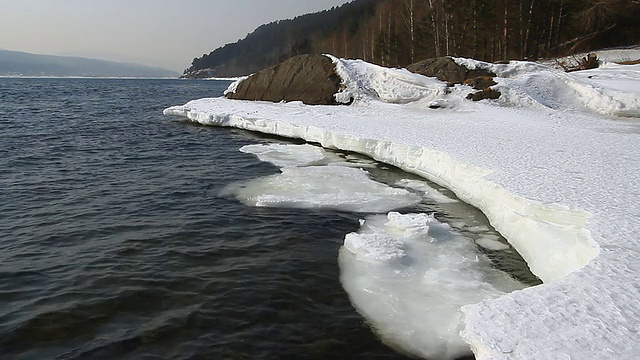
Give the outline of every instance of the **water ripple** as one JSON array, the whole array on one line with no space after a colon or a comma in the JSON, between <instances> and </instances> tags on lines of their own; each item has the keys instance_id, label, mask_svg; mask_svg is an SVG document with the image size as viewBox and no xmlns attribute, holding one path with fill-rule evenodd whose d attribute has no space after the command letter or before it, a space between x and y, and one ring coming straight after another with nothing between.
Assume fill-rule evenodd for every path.
<instances>
[{"instance_id":1,"label":"water ripple","mask_svg":"<svg viewBox=\"0 0 640 360\"><path fill-rule=\"evenodd\" d=\"M404 359L380 343L351 305L339 283L336 257L344 234L357 229L359 216L337 212L251 209L218 194L229 183L275 173L276 169L238 151L241 146L260 141L244 132L208 128L163 118L162 108L192 99L220 94L228 83L164 80L0 79L0 123L4 129L0 154L0 358L41 359L102 359L106 358L185 359L218 358L238 359L325 358Z\"/></svg>"}]
</instances>

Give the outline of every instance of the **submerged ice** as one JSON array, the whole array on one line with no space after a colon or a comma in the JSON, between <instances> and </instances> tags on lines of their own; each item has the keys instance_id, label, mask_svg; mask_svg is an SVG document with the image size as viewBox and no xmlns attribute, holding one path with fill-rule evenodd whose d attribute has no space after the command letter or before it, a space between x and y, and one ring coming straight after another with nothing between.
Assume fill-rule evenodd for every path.
<instances>
[{"instance_id":1,"label":"submerged ice","mask_svg":"<svg viewBox=\"0 0 640 360\"><path fill-rule=\"evenodd\" d=\"M470 353L469 345L460 337L460 331L464 329L462 306L502 295L526 287L508 275L492 267L490 260L480 253L472 240L461 235L447 225L426 214L403 214L392 212L386 215L374 215L367 218L357 233L350 233L345 238L344 246L340 251L341 281L358 311L365 316L379 335L388 345L427 359L452 359Z\"/></svg>"}]
</instances>

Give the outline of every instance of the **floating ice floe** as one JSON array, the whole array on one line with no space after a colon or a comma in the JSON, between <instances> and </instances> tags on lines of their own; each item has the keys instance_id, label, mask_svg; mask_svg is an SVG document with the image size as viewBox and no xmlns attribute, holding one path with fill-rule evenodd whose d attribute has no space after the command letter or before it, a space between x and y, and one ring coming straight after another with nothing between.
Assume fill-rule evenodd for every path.
<instances>
[{"instance_id":1,"label":"floating ice floe","mask_svg":"<svg viewBox=\"0 0 640 360\"><path fill-rule=\"evenodd\" d=\"M329 208L347 211L362 212L385 212L395 209L411 206L420 202L421 198L404 189L391 187L371 179L370 174L361 168L337 166L346 162L341 157L326 152L320 147L309 145L275 144L243 146L240 151L254 154L260 159L282 167L280 173L228 186L222 193L235 195L239 200L251 206L266 207L321 208ZM323 163L334 166L310 166Z\"/></svg>"},{"instance_id":2,"label":"floating ice floe","mask_svg":"<svg viewBox=\"0 0 640 360\"><path fill-rule=\"evenodd\" d=\"M360 212L384 212L399 208L408 207L420 202L419 197L403 189L393 188L370 179L369 175L366 171L355 168L332 166L311 166L309 167L285 168L281 169L281 173L253 180L246 183L233 185L227 188L224 192L236 195L239 200L251 206L266 207L319 208L329 208L347 211Z\"/></svg>"},{"instance_id":3,"label":"floating ice floe","mask_svg":"<svg viewBox=\"0 0 640 360\"><path fill-rule=\"evenodd\" d=\"M468 354L470 350L459 334L464 328L462 306L493 298L524 287L508 275L492 267L491 262L480 253L472 240L462 236L428 214L402 214L393 212L386 215L376 215L368 217L358 232L348 234L340 252L341 280L353 303L387 344L402 351L428 359L452 359Z\"/></svg>"}]
</instances>

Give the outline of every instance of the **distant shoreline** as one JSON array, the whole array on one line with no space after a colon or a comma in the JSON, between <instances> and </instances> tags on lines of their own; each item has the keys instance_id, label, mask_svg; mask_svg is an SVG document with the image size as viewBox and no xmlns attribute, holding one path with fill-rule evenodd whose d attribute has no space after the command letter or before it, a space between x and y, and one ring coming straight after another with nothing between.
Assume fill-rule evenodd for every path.
<instances>
[{"instance_id":1,"label":"distant shoreline","mask_svg":"<svg viewBox=\"0 0 640 360\"><path fill-rule=\"evenodd\" d=\"M151 80L155 79L162 80L181 80L176 77L120 77L116 76L110 77L88 76L44 76L24 75L26 76L18 75L0 75L0 79L97 79L118 79L127 80L125 79L134 80L139 80L137 79Z\"/></svg>"},{"instance_id":2,"label":"distant shoreline","mask_svg":"<svg viewBox=\"0 0 640 360\"><path fill-rule=\"evenodd\" d=\"M246 76L242 76L240 77L216 77L208 78L198 79L196 80L219 81L237 81L247 77Z\"/></svg>"}]
</instances>

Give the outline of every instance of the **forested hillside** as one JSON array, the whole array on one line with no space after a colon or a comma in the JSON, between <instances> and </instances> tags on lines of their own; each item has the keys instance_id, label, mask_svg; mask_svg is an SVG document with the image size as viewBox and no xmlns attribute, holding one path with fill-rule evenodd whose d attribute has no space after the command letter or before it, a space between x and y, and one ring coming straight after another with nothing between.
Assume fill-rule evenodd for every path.
<instances>
[{"instance_id":1,"label":"forested hillside","mask_svg":"<svg viewBox=\"0 0 640 360\"><path fill-rule=\"evenodd\" d=\"M448 55L470 57L487 61L515 59L527 59L570 54L579 51L602 47L636 44L640 39L640 0L356 0L342 6L321 12L263 25L237 43L229 44L193 60L192 65L185 73L211 68L216 76L234 76L252 73L295 55L328 53L347 58L357 58L387 66L404 66L425 58Z\"/></svg>"}]
</instances>

